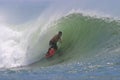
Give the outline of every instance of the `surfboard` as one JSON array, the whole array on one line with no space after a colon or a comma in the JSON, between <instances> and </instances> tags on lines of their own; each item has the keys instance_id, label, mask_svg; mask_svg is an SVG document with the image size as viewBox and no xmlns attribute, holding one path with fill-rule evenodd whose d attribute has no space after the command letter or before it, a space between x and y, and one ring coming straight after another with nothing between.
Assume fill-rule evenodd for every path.
<instances>
[{"instance_id":1,"label":"surfboard","mask_svg":"<svg viewBox=\"0 0 120 80\"><path fill-rule=\"evenodd\" d=\"M46 53L45 57L47 58L51 58L50 57L54 56L54 55L56 52L54 48L52 48Z\"/></svg>"}]
</instances>

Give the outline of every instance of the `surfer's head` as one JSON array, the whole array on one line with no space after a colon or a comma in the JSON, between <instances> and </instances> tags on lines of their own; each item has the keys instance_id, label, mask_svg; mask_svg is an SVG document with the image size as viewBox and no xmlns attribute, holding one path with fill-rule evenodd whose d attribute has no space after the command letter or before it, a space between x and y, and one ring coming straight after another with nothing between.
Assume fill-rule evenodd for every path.
<instances>
[{"instance_id":1,"label":"surfer's head","mask_svg":"<svg viewBox=\"0 0 120 80\"><path fill-rule=\"evenodd\" d=\"M62 36L62 32L60 30L58 33L59 36Z\"/></svg>"}]
</instances>

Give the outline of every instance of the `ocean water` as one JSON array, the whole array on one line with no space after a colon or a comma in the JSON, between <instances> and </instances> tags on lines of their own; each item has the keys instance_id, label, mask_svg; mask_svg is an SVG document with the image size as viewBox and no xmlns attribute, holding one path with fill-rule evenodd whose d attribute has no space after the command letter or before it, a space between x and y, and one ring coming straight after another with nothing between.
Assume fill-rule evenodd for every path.
<instances>
[{"instance_id":1,"label":"ocean water","mask_svg":"<svg viewBox=\"0 0 120 80\"><path fill-rule=\"evenodd\" d=\"M116 4L120 1L116 2L111 0L107 6L107 1L99 1L99 5L93 5L94 3L98 4L97 0L86 1L78 0L70 1L70 3L66 5L67 1L53 1L55 0L45 1L17 1L11 0L9 4L7 0L0 2L2 5L0 11L1 11L0 16L0 73L0 80L119 80L120 78L120 28L119 11L117 11L118 5L116 8L112 2L115 2ZM49 46L49 41L58 31L62 31L63 33L62 39L62 43L58 43L58 50L54 56L49 59L45 59L45 55ZM6 11L10 12L9 16L1 13ZM18 5L11 5L15 3ZM19 14L18 11L22 11ZM12 13L15 13L14 17ZM20 18L18 21L18 15ZM26 13L26 9L27 11L29 14ZM23 17L26 16L26 18Z\"/></svg>"}]
</instances>

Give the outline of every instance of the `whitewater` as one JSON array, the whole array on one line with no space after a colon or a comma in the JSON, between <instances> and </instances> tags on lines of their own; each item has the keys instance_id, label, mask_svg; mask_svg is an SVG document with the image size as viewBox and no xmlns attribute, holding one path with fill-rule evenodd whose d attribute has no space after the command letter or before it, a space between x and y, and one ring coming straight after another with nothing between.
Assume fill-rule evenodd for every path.
<instances>
[{"instance_id":1,"label":"whitewater","mask_svg":"<svg viewBox=\"0 0 120 80\"><path fill-rule=\"evenodd\" d=\"M0 25L0 79L3 80L57 80L110 80L119 80L120 78L120 67L120 22L119 17L115 17L108 14L100 13L96 11L70 8L70 9L65 10L60 8L60 10L54 11L55 7L54 9L53 6L43 12L35 19L29 21L23 24L17 25L13 25L2 23ZM48 59L45 58L45 55L49 47L49 41L58 31L62 31L63 33L62 39L62 43L58 43L58 50L54 56L52 58Z\"/></svg>"}]
</instances>

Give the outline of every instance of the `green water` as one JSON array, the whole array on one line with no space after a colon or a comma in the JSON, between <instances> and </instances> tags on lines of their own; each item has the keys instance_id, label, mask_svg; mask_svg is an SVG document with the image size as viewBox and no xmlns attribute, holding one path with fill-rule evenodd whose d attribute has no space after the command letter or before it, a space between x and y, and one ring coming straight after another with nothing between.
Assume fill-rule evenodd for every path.
<instances>
[{"instance_id":1,"label":"green water","mask_svg":"<svg viewBox=\"0 0 120 80\"><path fill-rule=\"evenodd\" d=\"M71 14L67 16L63 17L57 21L56 25L55 25L51 27L53 29L48 29L48 31L45 35L50 37L51 36L56 32L58 31L62 31L63 33L62 40L62 44L60 44L60 47L55 56L53 56L50 60L42 59L39 61L38 61L36 66L49 66L61 63L64 64L74 62L72 63L77 62L87 61L90 62L88 60L92 58L94 60L96 60L96 58L95 56L99 55L103 55L97 58L98 59L102 59L106 56L108 56L107 60L108 59L112 58L107 55L111 55L109 54L108 50L113 50L119 48L120 40L119 42L120 36L119 37L120 31L119 33L120 28L119 21L108 18L99 18L87 16L83 16L82 14L77 14L77 13L75 14ZM52 35L51 33L52 30ZM105 53L104 55L102 54ZM63 55L58 55L61 54ZM59 44L58 45L59 47Z\"/></svg>"}]
</instances>

